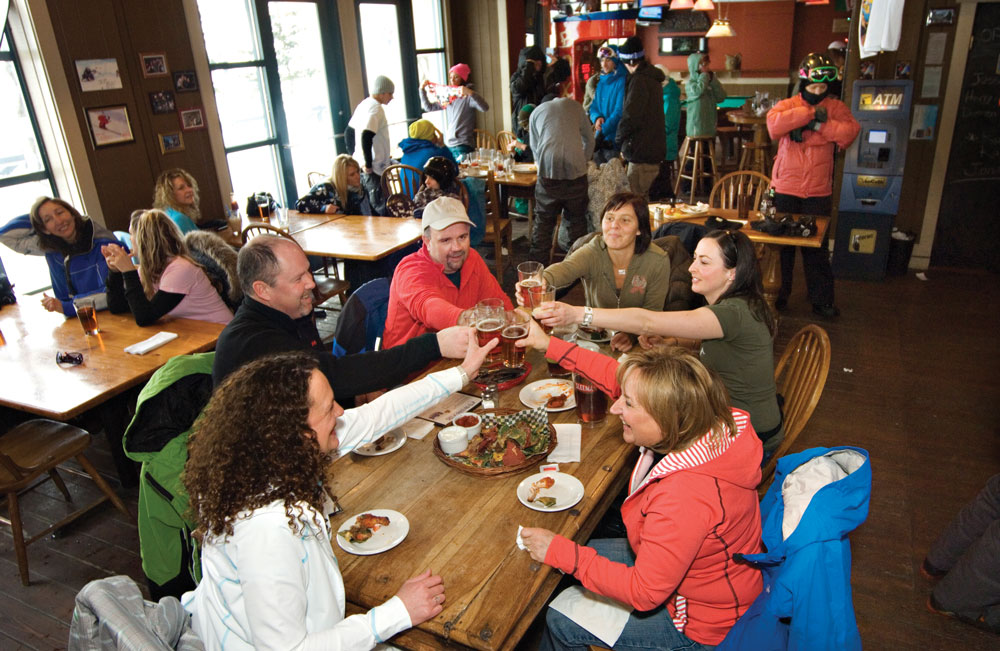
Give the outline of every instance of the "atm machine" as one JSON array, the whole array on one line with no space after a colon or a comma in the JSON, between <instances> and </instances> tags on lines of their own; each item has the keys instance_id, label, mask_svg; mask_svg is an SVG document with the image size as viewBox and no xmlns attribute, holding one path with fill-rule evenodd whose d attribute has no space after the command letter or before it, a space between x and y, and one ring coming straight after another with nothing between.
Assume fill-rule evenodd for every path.
<instances>
[{"instance_id":1,"label":"atm machine","mask_svg":"<svg viewBox=\"0 0 1000 651\"><path fill-rule=\"evenodd\" d=\"M898 211L909 133L913 82L909 80L858 80L853 83L852 113L862 127L859 135L847 150L842 182L832 265L835 276L848 279L879 280L885 276L892 225Z\"/></svg>"},{"instance_id":2,"label":"atm machine","mask_svg":"<svg viewBox=\"0 0 1000 651\"><path fill-rule=\"evenodd\" d=\"M582 101L587 80L594 74L599 74L600 67L593 68L594 55L596 48L609 39L630 37L636 34L636 20L640 10L628 9L587 13L574 16L566 16L553 19L552 26L553 38L557 55L570 61L572 73L571 95L575 100Z\"/></svg>"}]
</instances>

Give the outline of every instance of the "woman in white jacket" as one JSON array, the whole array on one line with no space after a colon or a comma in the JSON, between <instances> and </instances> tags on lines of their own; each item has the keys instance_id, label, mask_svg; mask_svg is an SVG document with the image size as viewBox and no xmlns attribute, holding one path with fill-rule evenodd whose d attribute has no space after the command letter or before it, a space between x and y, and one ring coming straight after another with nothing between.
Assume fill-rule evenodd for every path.
<instances>
[{"instance_id":1,"label":"woman in white jacket","mask_svg":"<svg viewBox=\"0 0 1000 651\"><path fill-rule=\"evenodd\" d=\"M202 579L195 591L184 595L182 601L192 616L192 625L208 649L369 649L399 632L440 614L445 597L443 580L429 570L405 582L394 597L366 613L345 618L345 589L331 546L332 533L328 517L332 504L324 485L332 458L345 453L399 425L423 409L459 389L476 373L491 345L479 348L473 333L464 363L390 392L359 408L344 411L336 402L330 385L309 353L286 353L254 361L230 375L218 388L191 435L185 481L203 538Z\"/></svg>"}]
</instances>

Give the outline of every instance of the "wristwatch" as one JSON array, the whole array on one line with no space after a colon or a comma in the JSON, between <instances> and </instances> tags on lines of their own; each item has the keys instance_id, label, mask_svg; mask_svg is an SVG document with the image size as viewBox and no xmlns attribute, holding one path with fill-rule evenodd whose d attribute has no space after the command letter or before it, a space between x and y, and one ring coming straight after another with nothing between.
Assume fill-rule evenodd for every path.
<instances>
[{"instance_id":1,"label":"wristwatch","mask_svg":"<svg viewBox=\"0 0 1000 651\"><path fill-rule=\"evenodd\" d=\"M583 327L589 327L593 320L594 315L593 308L589 306L584 306L584 315L580 325Z\"/></svg>"}]
</instances>

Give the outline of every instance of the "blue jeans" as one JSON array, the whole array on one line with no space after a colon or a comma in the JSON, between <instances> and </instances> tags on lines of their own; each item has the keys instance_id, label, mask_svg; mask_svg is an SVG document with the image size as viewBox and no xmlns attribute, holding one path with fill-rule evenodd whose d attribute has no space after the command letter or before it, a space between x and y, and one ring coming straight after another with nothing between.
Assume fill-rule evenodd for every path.
<instances>
[{"instance_id":1,"label":"blue jeans","mask_svg":"<svg viewBox=\"0 0 1000 651\"><path fill-rule=\"evenodd\" d=\"M694 641L677 631L665 606L661 606L646 612L633 611L613 648L617 650L710 650L715 648ZM586 651L589 645L606 646L597 637L557 611L549 608L546 615L546 627L539 647L540 651L561 650L574 651L579 650ZM626 539L592 539L587 545L596 550L598 554L614 562L623 563L630 567L634 565L635 557Z\"/></svg>"},{"instance_id":2,"label":"blue jeans","mask_svg":"<svg viewBox=\"0 0 1000 651\"><path fill-rule=\"evenodd\" d=\"M467 154L474 151L474 147L467 145L457 145L455 146L449 146L448 148L451 152L457 162L460 156Z\"/></svg>"}]
</instances>

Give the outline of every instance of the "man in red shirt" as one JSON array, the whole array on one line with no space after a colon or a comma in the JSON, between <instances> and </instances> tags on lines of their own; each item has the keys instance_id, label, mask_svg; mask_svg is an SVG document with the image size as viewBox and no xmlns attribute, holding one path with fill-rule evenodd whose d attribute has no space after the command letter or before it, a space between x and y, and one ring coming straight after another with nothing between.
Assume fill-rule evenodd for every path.
<instances>
[{"instance_id":1,"label":"man in red shirt","mask_svg":"<svg viewBox=\"0 0 1000 651\"><path fill-rule=\"evenodd\" d=\"M450 197L441 197L427 204L422 216L423 244L420 250L404 258L395 270L391 286L383 344L387 348L403 343L414 337L456 325L461 314L485 298L501 298L507 311L514 308L482 258L470 245L469 233L473 223L469 218L461 201Z\"/></svg>"}]
</instances>

